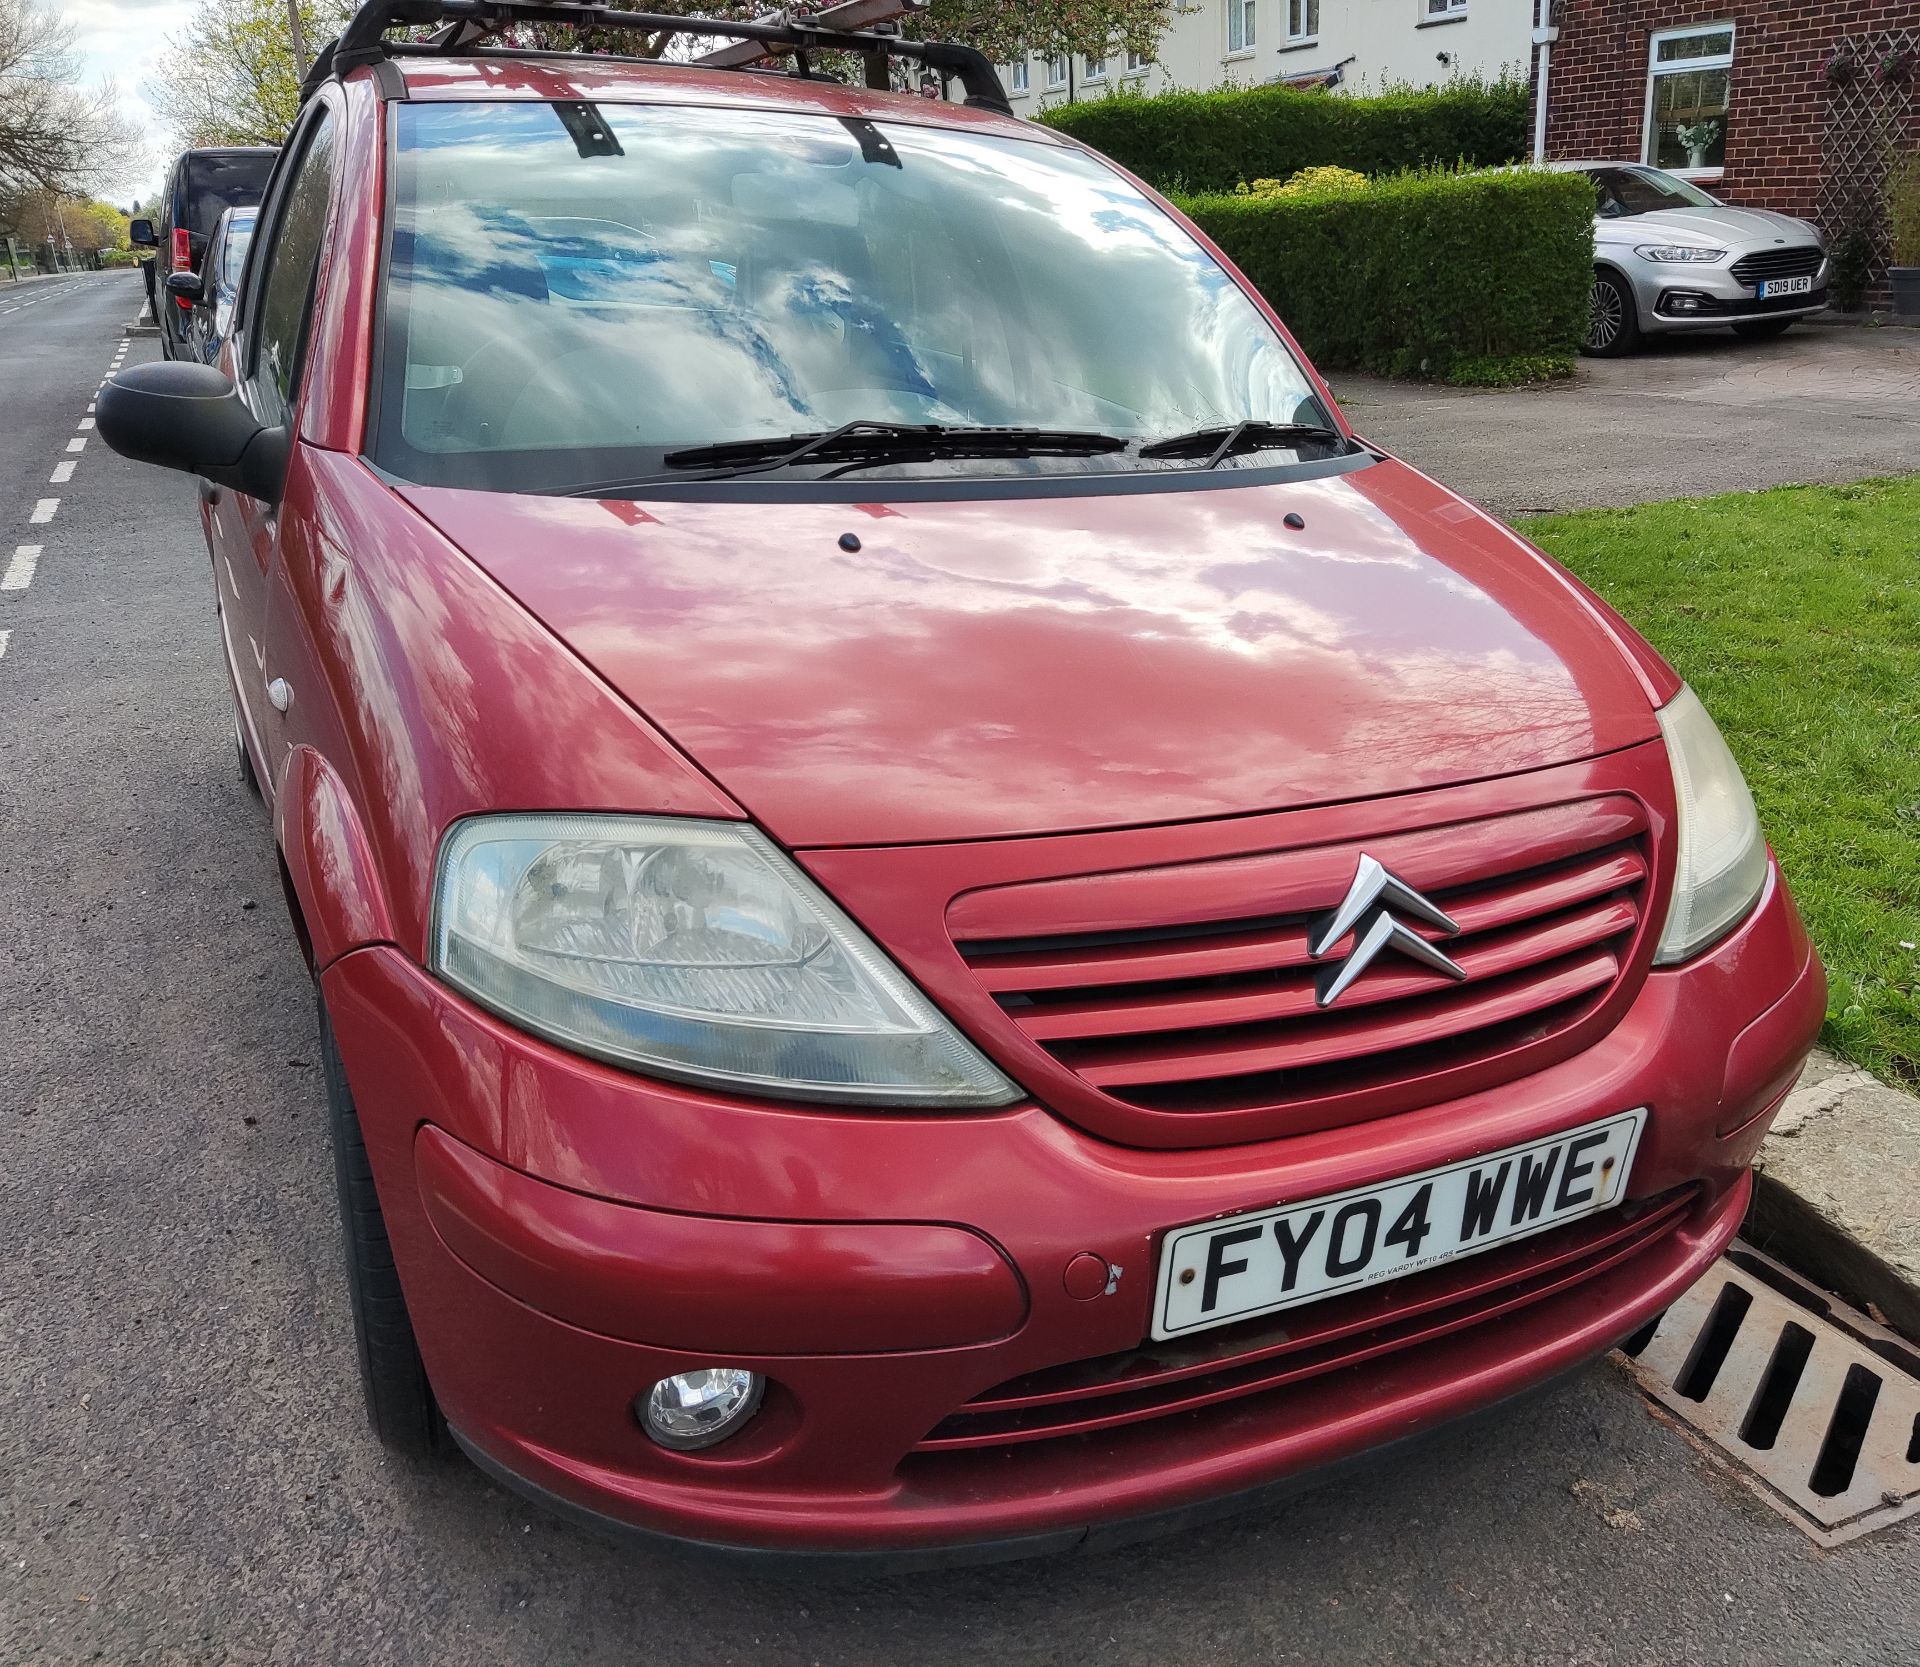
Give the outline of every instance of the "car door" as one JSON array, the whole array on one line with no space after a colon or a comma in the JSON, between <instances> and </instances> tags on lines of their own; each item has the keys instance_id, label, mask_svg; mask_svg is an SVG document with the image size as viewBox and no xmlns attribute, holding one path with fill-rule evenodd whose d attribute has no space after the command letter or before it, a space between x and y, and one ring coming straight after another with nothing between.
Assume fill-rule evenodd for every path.
<instances>
[{"instance_id":1,"label":"car door","mask_svg":"<svg viewBox=\"0 0 1920 1667\"><path fill-rule=\"evenodd\" d=\"M316 278L332 209L337 117L325 99L313 103L289 144L286 165L276 175L256 233L261 242L248 266L234 327L231 366L243 399L263 426L288 428L297 442L300 381ZM275 672L267 663L265 619L269 577L278 554L279 522L277 507L239 492L201 482L229 662L238 696L242 731L262 784L271 796L276 763L265 744L267 712L276 705Z\"/></svg>"}]
</instances>

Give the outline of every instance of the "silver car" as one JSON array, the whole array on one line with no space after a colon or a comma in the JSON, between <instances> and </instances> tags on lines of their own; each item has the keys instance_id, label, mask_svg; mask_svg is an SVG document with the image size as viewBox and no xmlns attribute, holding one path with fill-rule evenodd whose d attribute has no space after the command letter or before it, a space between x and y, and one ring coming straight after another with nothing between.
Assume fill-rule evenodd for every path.
<instances>
[{"instance_id":1,"label":"silver car","mask_svg":"<svg viewBox=\"0 0 1920 1667\"><path fill-rule=\"evenodd\" d=\"M1826 305L1830 263L1824 238L1812 223L1769 211L1730 207L1674 174L1638 163L1568 162L1551 166L1587 174L1596 187L1595 263L1585 352L1609 356L1631 352L1644 334L1727 326L1745 337L1771 337Z\"/></svg>"}]
</instances>

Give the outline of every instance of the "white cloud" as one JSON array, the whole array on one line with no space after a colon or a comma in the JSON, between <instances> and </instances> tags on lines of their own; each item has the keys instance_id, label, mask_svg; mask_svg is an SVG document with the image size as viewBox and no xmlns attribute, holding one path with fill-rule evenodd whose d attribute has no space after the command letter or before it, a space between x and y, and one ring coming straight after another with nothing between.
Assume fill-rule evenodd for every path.
<instances>
[{"instance_id":1,"label":"white cloud","mask_svg":"<svg viewBox=\"0 0 1920 1667\"><path fill-rule=\"evenodd\" d=\"M56 0L58 12L74 24L88 82L112 81L118 92L120 105L143 139L145 154L105 184L104 195L124 206L136 197L144 198L160 186L167 163L177 148L175 138L159 118L146 98L169 35L182 31L192 16L191 0Z\"/></svg>"}]
</instances>

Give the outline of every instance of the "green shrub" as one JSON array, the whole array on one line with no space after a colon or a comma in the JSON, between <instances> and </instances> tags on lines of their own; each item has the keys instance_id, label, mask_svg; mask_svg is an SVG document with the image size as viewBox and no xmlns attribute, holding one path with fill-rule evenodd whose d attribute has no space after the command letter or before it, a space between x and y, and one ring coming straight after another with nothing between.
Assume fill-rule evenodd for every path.
<instances>
[{"instance_id":1,"label":"green shrub","mask_svg":"<svg viewBox=\"0 0 1920 1667\"><path fill-rule=\"evenodd\" d=\"M1485 360L1570 359L1584 332L1592 267L1592 193L1584 175L1504 168L1462 174L1433 170L1382 177L1361 190L1319 190L1271 197L1222 193L1183 199L1180 204L1260 289L1320 366L1447 378L1459 364L1486 373Z\"/></svg>"},{"instance_id":2,"label":"green shrub","mask_svg":"<svg viewBox=\"0 0 1920 1667\"><path fill-rule=\"evenodd\" d=\"M1471 356L1454 359L1444 378L1451 385L1466 387L1509 388L1569 378L1576 368L1573 354L1514 354Z\"/></svg>"},{"instance_id":3,"label":"green shrub","mask_svg":"<svg viewBox=\"0 0 1920 1667\"><path fill-rule=\"evenodd\" d=\"M1274 196L1293 196L1331 191L1364 190L1368 184L1367 176L1347 169L1329 165L1303 169L1285 181L1257 178L1249 185L1244 183L1235 188L1235 195Z\"/></svg>"},{"instance_id":4,"label":"green shrub","mask_svg":"<svg viewBox=\"0 0 1920 1667\"><path fill-rule=\"evenodd\" d=\"M1904 267L1920 266L1920 152L1913 152L1897 160L1890 171L1886 188L1891 264Z\"/></svg>"},{"instance_id":5,"label":"green shrub","mask_svg":"<svg viewBox=\"0 0 1920 1667\"><path fill-rule=\"evenodd\" d=\"M1286 179L1305 168L1334 165L1370 175L1435 164L1498 165L1524 157L1528 148L1528 93L1525 83L1460 81L1440 90L1404 90L1373 96L1350 96L1276 86L1101 99L1058 106L1043 113L1039 120L1090 145L1162 190L1231 191L1242 179Z\"/></svg>"}]
</instances>

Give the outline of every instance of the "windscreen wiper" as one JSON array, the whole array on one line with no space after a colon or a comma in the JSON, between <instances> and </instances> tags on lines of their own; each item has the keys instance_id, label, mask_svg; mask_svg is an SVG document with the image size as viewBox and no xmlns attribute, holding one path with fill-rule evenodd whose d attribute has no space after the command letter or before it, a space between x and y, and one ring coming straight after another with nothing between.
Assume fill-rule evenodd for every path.
<instances>
[{"instance_id":1,"label":"windscreen wiper","mask_svg":"<svg viewBox=\"0 0 1920 1667\"><path fill-rule=\"evenodd\" d=\"M898 456L1089 455L1122 450L1128 442L1120 436L1093 431L1058 430L1035 427L913 424L857 420L828 431L716 443L670 451L661 460L668 469L713 468L718 472L706 478L720 479L785 468L804 461Z\"/></svg>"},{"instance_id":2,"label":"windscreen wiper","mask_svg":"<svg viewBox=\"0 0 1920 1667\"><path fill-rule=\"evenodd\" d=\"M1235 451L1264 448L1303 439L1330 441L1342 452L1349 448L1348 438L1333 428L1317 424L1283 423L1260 420L1244 420L1233 424L1208 426L1141 445L1139 455L1144 458L1173 457L1207 453L1201 469L1211 469Z\"/></svg>"}]
</instances>

